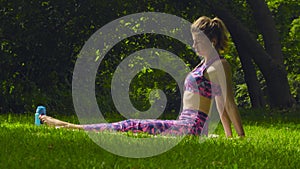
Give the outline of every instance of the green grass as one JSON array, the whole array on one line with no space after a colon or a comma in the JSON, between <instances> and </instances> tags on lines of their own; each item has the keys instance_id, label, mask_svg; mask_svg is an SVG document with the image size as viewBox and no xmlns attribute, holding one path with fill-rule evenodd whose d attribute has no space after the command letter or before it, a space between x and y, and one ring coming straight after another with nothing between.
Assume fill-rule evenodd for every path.
<instances>
[{"instance_id":1,"label":"green grass","mask_svg":"<svg viewBox=\"0 0 300 169\"><path fill-rule=\"evenodd\" d=\"M0 115L0 169L31 168L98 168L200 168L300 168L300 117L297 111L284 113L269 113L261 111L242 111L243 122L247 137L243 139L236 138L230 139L225 138L221 126L217 127L216 134L220 134L219 138L208 139L203 143L199 143L199 138L195 137L186 137L176 146L170 150L157 156L139 159L122 157L112 154L96 145L83 131L50 128L43 126L37 127L33 125L33 115ZM77 122L76 117L61 117L59 118L73 122Z\"/></svg>"}]
</instances>

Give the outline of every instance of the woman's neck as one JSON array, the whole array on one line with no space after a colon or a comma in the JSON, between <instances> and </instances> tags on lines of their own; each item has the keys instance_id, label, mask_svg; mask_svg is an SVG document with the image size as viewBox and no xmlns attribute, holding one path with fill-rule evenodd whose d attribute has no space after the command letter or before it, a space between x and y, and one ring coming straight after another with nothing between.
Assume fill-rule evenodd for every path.
<instances>
[{"instance_id":1,"label":"woman's neck","mask_svg":"<svg viewBox=\"0 0 300 169\"><path fill-rule=\"evenodd\" d=\"M208 64L209 63L213 60L214 60L219 57L219 54L216 52L214 52L208 55L204 56L203 55L204 60L204 64Z\"/></svg>"}]
</instances>

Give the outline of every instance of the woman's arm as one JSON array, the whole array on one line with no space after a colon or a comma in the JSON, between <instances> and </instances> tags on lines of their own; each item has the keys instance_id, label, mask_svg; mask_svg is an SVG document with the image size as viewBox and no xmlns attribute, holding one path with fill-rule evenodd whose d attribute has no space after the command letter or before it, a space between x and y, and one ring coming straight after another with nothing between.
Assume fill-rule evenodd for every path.
<instances>
[{"instance_id":1,"label":"woman's arm","mask_svg":"<svg viewBox=\"0 0 300 169\"><path fill-rule=\"evenodd\" d=\"M219 97L214 98L216 99L216 103L217 109L219 113L222 124L226 135L226 137L232 137L232 135L231 122L229 117L228 114L224 108L223 101L222 103L223 98Z\"/></svg>"},{"instance_id":2,"label":"woman's arm","mask_svg":"<svg viewBox=\"0 0 300 169\"><path fill-rule=\"evenodd\" d=\"M231 127L231 122L232 122L236 131L239 136L245 136L244 130L242 124L241 118L236 104L234 100L234 96L232 86L232 78L230 66L226 60L222 59L218 64L223 64L221 65L215 65L217 66L218 73L216 77L217 77L218 84L219 84L221 88L222 94L221 96L217 96L215 97L217 108L219 112L221 120L222 123L227 137L231 137L232 135ZM224 74L226 76L222 76L222 72L218 72L218 71L222 71L222 67L223 68Z\"/></svg>"},{"instance_id":3,"label":"woman's arm","mask_svg":"<svg viewBox=\"0 0 300 169\"><path fill-rule=\"evenodd\" d=\"M216 98L216 102L218 109L220 116L221 121L224 128L225 133L227 137L232 137L231 122L232 122L236 131L238 135L242 137L245 136L244 130L242 124L240 115L236 105L233 100L229 101L227 97L227 99L224 106L223 105L224 100L221 96L217 96Z\"/></svg>"}]
</instances>

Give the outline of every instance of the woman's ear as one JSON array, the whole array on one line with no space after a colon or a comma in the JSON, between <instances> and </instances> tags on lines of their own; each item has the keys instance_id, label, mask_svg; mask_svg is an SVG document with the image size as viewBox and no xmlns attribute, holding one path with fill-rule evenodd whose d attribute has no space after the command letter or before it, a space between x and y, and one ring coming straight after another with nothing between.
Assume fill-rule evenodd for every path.
<instances>
[{"instance_id":1,"label":"woman's ear","mask_svg":"<svg viewBox=\"0 0 300 169\"><path fill-rule=\"evenodd\" d=\"M213 46L215 47L216 43L217 45L217 41L214 37L211 41Z\"/></svg>"}]
</instances>

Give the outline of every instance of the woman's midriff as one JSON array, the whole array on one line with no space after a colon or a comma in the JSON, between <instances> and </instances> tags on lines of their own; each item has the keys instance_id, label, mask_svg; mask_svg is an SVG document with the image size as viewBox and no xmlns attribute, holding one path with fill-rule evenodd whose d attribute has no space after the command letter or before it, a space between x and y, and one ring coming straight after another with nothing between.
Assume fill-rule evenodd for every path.
<instances>
[{"instance_id":1,"label":"woman's midriff","mask_svg":"<svg viewBox=\"0 0 300 169\"><path fill-rule=\"evenodd\" d=\"M189 109L198 110L206 114L208 114L210 110L211 104L211 99L208 98L200 95L199 94L187 91L184 92L183 101L183 109Z\"/></svg>"}]
</instances>

